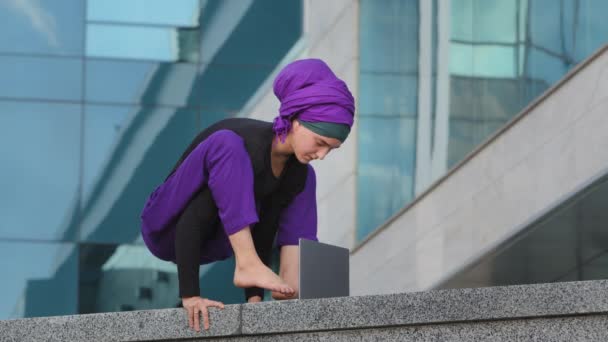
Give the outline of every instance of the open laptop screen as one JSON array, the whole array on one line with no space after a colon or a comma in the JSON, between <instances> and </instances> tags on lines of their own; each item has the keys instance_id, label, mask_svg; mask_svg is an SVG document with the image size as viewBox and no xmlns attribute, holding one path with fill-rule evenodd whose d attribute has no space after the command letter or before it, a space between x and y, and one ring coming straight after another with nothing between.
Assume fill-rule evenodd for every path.
<instances>
[{"instance_id":1,"label":"open laptop screen","mask_svg":"<svg viewBox=\"0 0 608 342\"><path fill-rule=\"evenodd\" d=\"M299 299L306 299L336 297L349 296L349 250L345 248L309 240L301 239L299 241Z\"/></svg>"}]
</instances>

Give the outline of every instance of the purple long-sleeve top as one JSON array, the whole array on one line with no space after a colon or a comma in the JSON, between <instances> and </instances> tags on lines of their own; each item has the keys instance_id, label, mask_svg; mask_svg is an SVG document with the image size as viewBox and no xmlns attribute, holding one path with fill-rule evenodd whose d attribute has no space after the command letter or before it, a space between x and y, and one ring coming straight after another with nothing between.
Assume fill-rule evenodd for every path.
<instances>
[{"instance_id":1,"label":"purple long-sleeve top","mask_svg":"<svg viewBox=\"0 0 608 342\"><path fill-rule=\"evenodd\" d=\"M184 160L171 176L151 193L141 213L143 238L150 252L161 259L175 262L175 227L176 219L186 206L190 198L204 186L208 186L216 203L224 231L212 240L203 241L201 248L201 264L225 259L233 255L228 236L248 226L252 226L259 221L259 209L254 196L254 180L251 160L245 146L244 139L231 130L224 129L216 131L199 144ZM278 246L297 245L299 238L303 238L317 241L316 178L313 167L309 164L304 190L293 198L292 202L281 213L276 241Z\"/></svg>"}]
</instances>

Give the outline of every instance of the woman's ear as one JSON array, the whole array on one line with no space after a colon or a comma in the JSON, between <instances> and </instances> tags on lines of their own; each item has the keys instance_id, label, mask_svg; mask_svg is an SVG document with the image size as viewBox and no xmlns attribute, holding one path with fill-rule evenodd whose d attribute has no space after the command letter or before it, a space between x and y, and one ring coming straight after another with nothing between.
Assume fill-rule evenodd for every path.
<instances>
[{"instance_id":1,"label":"woman's ear","mask_svg":"<svg viewBox=\"0 0 608 342\"><path fill-rule=\"evenodd\" d=\"M296 119L294 119L292 123L292 125L294 128L294 130L298 128L299 128L300 124L301 125L299 121Z\"/></svg>"}]
</instances>

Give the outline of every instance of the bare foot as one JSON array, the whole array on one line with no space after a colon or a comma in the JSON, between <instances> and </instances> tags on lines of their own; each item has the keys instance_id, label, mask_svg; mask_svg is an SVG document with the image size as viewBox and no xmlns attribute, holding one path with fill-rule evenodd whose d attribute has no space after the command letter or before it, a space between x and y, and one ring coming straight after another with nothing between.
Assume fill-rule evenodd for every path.
<instances>
[{"instance_id":1,"label":"bare foot","mask_svg":"<svg viewBox=\"0 0 608 342\"><path fill-rule=\"evenodd\" d=\"M276 274L272 270L262 263L251 266L243 267L236 266L234 274L234 285L240 288L257 287L281 293L287 295L291 295L296 292L290 287Z\"/></svg>"}]
</instances>

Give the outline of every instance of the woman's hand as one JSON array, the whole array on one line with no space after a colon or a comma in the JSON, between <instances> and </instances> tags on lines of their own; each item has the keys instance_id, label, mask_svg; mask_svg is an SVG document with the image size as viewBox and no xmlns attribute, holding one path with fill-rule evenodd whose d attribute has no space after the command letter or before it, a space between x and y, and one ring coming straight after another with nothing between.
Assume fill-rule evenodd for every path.
<instances>
[{"instance_id":1,"label":"woman's hand","mask_svg":"<svg viewBox=\"0 0 608 342\"><path fill-rule=\"evenodd\" d=\"M271 293L273 300L284 300L297 299L299 296L299 246L291 245L286 245L281 247L280 252L280 269L279 276L295 291L292 295L288 295L273 291Z\"/></svg>"},{"instance_id":2,"label":"woman's hand","mask_svg":"<svg viewBox=\"0 0 608 342\"><path fill-rule=\"evenodd\" d=\"M253 296L248 299L248 303L255 303L262 302L262 298L259 296Z\"/></svg>"},{"instance_id":3,"label":"woman's hand","mask_svg":"<svg viewBox=\"0 0 608 342\"><path fill-rule=\"evenodd\" d=\"M198 332L200 331L200 313L204 314L203 315L203 319L205 331L209 329L209 322L208 307L216 307L224 309L224 305L223 303L196 296L192 297L186 297L182 298L182 304L188 315L189 326Z\"/></svg>"},{"instance_id":4,"label":"woman's hand","mask_svg":"<svg viewBox=\"0 0 608 342\"><path fill-rule=\"evenodd\" d=\"M296 291L293 295L289 296L278 292L273 292L275 291L271 292L272 298L275 300L283 300L298 299L298 294Z\"/></svg>"}]
</instances>

